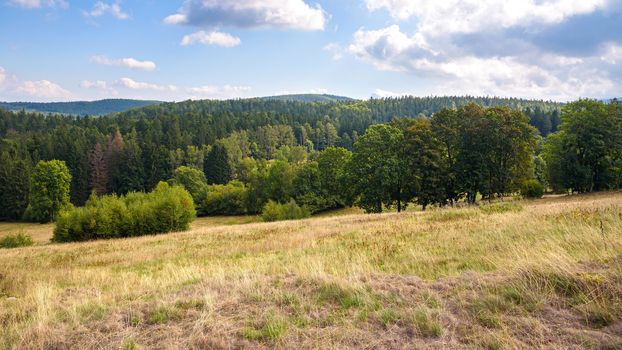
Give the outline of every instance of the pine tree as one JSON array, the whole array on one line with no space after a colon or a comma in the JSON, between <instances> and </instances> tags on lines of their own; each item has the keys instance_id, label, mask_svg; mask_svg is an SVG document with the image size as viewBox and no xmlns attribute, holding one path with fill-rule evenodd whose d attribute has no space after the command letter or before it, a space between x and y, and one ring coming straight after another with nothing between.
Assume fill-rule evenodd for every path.
<instances>
[{"instance_id":1,"label":"pine tree","mask_svg":"<svg viewBox=\"0 0 622 350\"><path fill-rule=\"evenodd\" d=\"M204 165L204 172L209 184L226 184L232 179L232 173L229 161L228 153L226 147L219 143L215 143L205 158Z\"/></svg>"}]
</instances>

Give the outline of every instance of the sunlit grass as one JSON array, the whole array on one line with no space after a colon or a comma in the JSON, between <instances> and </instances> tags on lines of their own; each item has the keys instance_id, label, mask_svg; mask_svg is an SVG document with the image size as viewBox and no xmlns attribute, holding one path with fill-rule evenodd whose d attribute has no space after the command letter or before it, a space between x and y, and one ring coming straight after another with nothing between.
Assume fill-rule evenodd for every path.
<instances>
[{"instance_id":1,"label":"sunlit grass","mask_svg":"<svg viewBox=\"0 0 622 350\"><path fill-rule=\"evenodd\" d=\"M425 341L441 341L450 332L463 332L448 323L447 312L467 323L470 331L456 338L467 344L500 344L507 347L530 345L511 332L518 316L540 328L535 313L552 300L563 300L559 305L585 320L582 326L603 328L620 321L619 292L622 276L622 193L556 198L477 207L369 215L330 216L276 223L257 223L257 216L196 219L189 232L126 239L19 248L0 251L0 348L39 348L67 342L85 347L114 347L175 339L171 334L148 335L148 327L168 327L187 336L187 346L217 346L202 338L205 332L228 343L232 339L285 345L300 344L358 348L356 340L370 340L380 330L405 329L404 334ZM51 225L0 224L0 236L22 229L41 243L51 236ZM579 267L586 263L609 268L603 272L591 272ZM100 332L89 338L83 333L84 329ZM468 292L472 288L480 288L478 293ZM454 305L454 309L442 306L447 303Z\"/></svg>"}]
</instances>

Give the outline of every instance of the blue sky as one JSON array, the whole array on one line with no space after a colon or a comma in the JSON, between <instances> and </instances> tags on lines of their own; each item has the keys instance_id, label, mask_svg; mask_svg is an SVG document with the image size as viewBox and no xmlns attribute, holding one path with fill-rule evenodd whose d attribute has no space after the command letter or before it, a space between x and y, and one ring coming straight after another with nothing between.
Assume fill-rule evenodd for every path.
<instances>
[{"instance_id":1,"label":"blue sky","mask_svg":"<svg viewBox=\"0 0 622 350\"><path fill-rule=\"evenodd\" d=\"M81 1L65 0L0 0L0 101L43 101L88 100L106 98L137 98L176 101L187 99L252 97L289 93L327 93L363 98L412 94L419 96L456 94L510 96L565 101L582 97L609 97L622 95L622 0L444 0L238 0L234 1L204 0Z\"/></svg>"}]
</instances>

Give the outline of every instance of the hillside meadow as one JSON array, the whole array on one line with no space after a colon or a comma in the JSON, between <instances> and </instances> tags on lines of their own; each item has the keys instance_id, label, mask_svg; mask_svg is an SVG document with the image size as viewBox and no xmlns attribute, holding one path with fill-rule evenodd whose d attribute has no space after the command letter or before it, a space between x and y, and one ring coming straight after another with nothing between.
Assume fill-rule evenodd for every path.
<instances>
[{"instance_id":1,"label":"hillside meadow","mask_svg":"<svg viewBox=\"0 0 622 350\"><path fill-rule=\"evenodd\" d=\"M366 215L346 210L339 215L326 215L304 220L259 224L259 217L226 217L197 219L188 232L136 238L64 244L48 244L54 225L0 224L0 237L20 231L32 235L36 246L0 250L0 348L119 348L123 349L230 348L527 348L622 348L622 191L601 194L557 197L533 201L509 201L462 208Z\"/></svg>"}]
</instances>

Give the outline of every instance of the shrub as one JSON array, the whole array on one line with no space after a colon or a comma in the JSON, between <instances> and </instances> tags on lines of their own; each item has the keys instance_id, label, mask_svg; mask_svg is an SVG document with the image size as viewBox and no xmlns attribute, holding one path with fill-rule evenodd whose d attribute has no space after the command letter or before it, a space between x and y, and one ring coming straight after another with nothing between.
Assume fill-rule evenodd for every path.
<instances>
[{"instance_id":1,"label":"shrub","mask_svg":"<svg viewBox=\"0 0 622 350\"><path fill-rule=\"evenodd\" d=\"M521 194L524 198L534 199L541 198L544 193L544 187L539 181L535 180L526 180L522 185L520 190Z\"/></svg>"},{"instance_id":2,"label":"shrub","mask_svg":"<svg viewBox=\"0 0 622 350\"><path fill-rule=\"evenodd\" d=\"M282 204L275 202L271 200L264 206L262 213L262 219L267 222L283 220L292 220L305 218L310 217L311 214L309 209L305 206L300 207L292 198L288 203Z\"/></svg>"},{"instance_id":3,"label":"shrub","mask_svg":"<svg viewBox=\"0 0 622 350\"><path fill-rule=\"evenodd\" d=\"M248 190L244 184L238 181L232 181L225 185L216 185L210 186L204 197L199 204L199 214L208 215L238 215L247 214L246 206Z\"/></svg>"},{"instance_id":4,"label":"shrub","mask_svg":"<svg viewBox=\"0 0 622 350\"><path fill-rule=\"evenodd\" d=\"M152 193L132 193L119 197L112 195L98 197L93 194L84 207L70 209L61 212L58 216L54 232L53 241L60 242L79 241L127 237L186 230L195 214L194 203L189 193L182 186L170 186L162 181Z\"/></svg>"},{"instance_id":5,"label":"shrub","mask_svg":"<svg viewBox=\"0 0 622 350\"><path fill-rule=\"evenodd\" d=\"M31 236L20 232L16 234L7 236L1 239L0 240L0 248L15 248L19 247L32 246L34 243Z\"/></svg>"}]
</instances>

